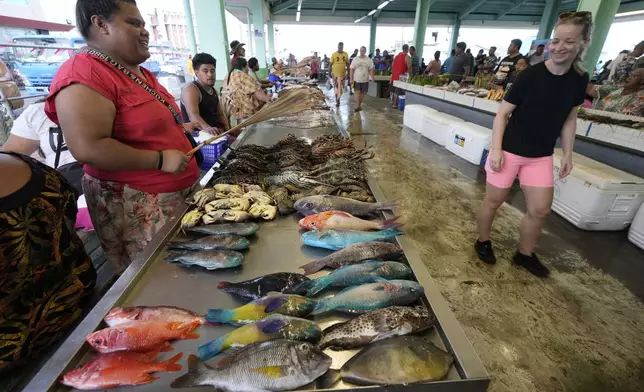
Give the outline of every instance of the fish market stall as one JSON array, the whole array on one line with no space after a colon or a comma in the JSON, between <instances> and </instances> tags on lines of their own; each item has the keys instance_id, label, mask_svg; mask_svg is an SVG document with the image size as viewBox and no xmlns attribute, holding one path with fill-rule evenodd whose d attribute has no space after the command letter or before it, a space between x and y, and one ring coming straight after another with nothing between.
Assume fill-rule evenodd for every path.
<instances>
[{"instance_id":1,"label":"fish market stall","mask_svg":"<svg viewBox=\"0 0 644 392\"><path fill-rule=\"evenodd\" d=\"M249 237L249 249L243 252L244 260L240 268L209 270L168 262L168 245L184 235L180 231L180 218L188 209L187 205L176 219L167 225L125 272L26 388L25 391L67 391L74 390L58 382L65 373L85 363L96 354L85 341L85 337L105 327L103 320L112 308L130 306L174 306L212 317L211 308L226 309L239 307L245 304L223 290L229 282L239 282L274 273L297 273L300 266L330 254L328 250L306 246L301 243L301 231L297 221L302 217L296 213L259 223L259 232ZM443 380L418 384L360 387L341 380L328 388L336 390L414 391L485 391L489 383L489 376L410 241L403 235L392 240L404 250L404 257L413 274L412 278L425 289L419 300L436 318L434 327L420 333L453 360ZM119 387L114 391L170 391L172 381L188 372L186 357L196 353L199 346L235 330L235 326L204 324L194 331L200 337L172 341L173 351L160 353L160 361L171 360L183 366L181 371L153 373L158 379L144 385ZM312 140L321 136L342 134L338 126L301 129L263 123L244 131L233 144L232 149L248 145L270 146L292 134L296 137ZM356 318L337 312L327 312L308 318L324 329L338 322ZM332 358L331 369L339 369L361 349L338 351L328 349L324 352ZM383 194L373 178L369 176L368 185L376 201L385 202ZM387 338L385 345L367 347L385 350L396 341ZM297 390L320 390L322 386L312 383ZM213 391L209 385L188 389L198 391ZM272 366L265 373L270 376L279 371L279 366ZM396 369L374 368L377 373L386 374ZM383 218L394 218L391 212L385 212ZM212 170L201 184L206 183L213 174ZM310 277L324 276L327 272L320 272ZM183 352L183 358L177 360L177 354ZM337 293L341 290L333 289L327 293Z\"/></svg>"}]
</instances>

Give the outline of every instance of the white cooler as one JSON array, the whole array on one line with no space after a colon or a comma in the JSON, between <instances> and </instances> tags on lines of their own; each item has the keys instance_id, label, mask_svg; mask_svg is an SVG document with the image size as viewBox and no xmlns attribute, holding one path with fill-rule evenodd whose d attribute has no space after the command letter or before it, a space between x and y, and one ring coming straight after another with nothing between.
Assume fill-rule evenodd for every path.
<instances>
[{"instance_id":1,"label":"white cooler","mask_svg":"<svg viewBox=\"0 0 644 392\"><path fill-rule=\"evenodd\" d=\"M413 104L415 105L406 105L404 110L403 123L405 126L415 131L420 133L422 128L423 120L424 116L428 113L434 113L437 111L424 105Z\"/></svg>"},{"instance_id":2,"label":"white cooler","mask_svg":"<svg viewBox=\"0 0 644 392\"><path fill-rule=\"evenodd\" d=\"M554 155L554 167L555 189L552 209L567 220L580 229L598 231L616 231L626 229L631 223L640 206L644 201L644 179L627 173L573 152L573 171L568 177L562 180L558 179L562 149L556 149Z\"/></svg>"},{"instance_id":3,"label":"white cooler","mask_svg":"<svg viewBox=\"0 0 644 392\"><path fill-rule=\"evenodd\" d=\"M629 241L644 250L644 203L639 209L634 218L628 233L628 237Z\"/></svg>"},{"instance_id":4,"label":"white cooler","mask_svg":"<svg viewBox=\"0 0 644 392\"><path fill-rule=\"evenodd\" d=\"M420 133L427 138L440 145L445 147L446 141L450 136L453 128L463 124L464 120L454 116L439 111L435 111L432 113L426 113L424 117Z\"/></svg>"},{"instance_id":5,"label":"white cooler","mask_svg":"<svg viewBox=\"0 0 644 392\"><path fill-rule=\"evenodd\" d=\"M484 150L488 148L491 142L492 134L492 130L469 122L465 122L457 124L452 128L451 133L446 140L445 146L447 150L475 165L479 165L483 154Z\"/></svg>"}]
</instances>

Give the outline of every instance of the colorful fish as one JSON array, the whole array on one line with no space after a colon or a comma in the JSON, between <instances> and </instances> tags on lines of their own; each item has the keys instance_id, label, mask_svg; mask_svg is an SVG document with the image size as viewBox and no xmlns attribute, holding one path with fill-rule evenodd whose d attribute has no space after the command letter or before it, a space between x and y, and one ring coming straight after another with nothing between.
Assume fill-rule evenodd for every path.
<instances>
[{"instance_id":1,"label":"colorful fish","mask_svg":"<svg viewBox=\"0 0 644 392\"><path fill-rule=\"evenodd\" d=\"M286 294L280 294L276 295L271 295L260 298L240 307L232 309L210 309L205 319L209 322L214 323L224 323L236 325L245 325L265 318L269 315L274 313L297 317L305 317L315 308L316 302L303 296Z\"/></svg>"},{"instance_id":2,"label":"colorful fish","mask_svg":"<svg viewBox=\"0 0 644 392\"><path fill-rule=\"evenodd\" d=\"M192 331L201 324L197 321L190 323L172 322L168 323L155 321L135 321L123 324L107 328L94 332L86 337L86 342L102 354L120 351L148 352L155 350L169 351L171 348L168 341L179 339L195 339L200 336Z\"/></svg>"},{"instance_id":3,"label":"colorful fish","mask_svg":"<svg viewBox=\"0 0 644 392\"><path fill-rule=\"evenodd\" d=\"M341 211L331 210L302 218L299 222L299 226L307 230L342 229L363 231L378 230L383 230L391 228L398 228L403 225L395 222L400 217L395 217L391 219L382 221L378 220L371 221L358 218L346 212Z\"/></svg>"}]
</instances>

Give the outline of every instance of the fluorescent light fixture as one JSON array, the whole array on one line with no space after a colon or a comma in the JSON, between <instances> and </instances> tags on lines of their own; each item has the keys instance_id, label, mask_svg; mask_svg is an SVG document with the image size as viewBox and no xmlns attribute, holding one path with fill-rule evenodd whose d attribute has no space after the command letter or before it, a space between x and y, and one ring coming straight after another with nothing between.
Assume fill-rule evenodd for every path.
<instances>
[{"instance_id":1,"label":"fluorescent light fixture","mask_svg":"<svg viewBox=\"0 0 644 392\"><path fill-rule=\"evenodd\" d=\"M367 16L365 16L367 15L363 16L360 18L354 21L354 23L358 23L365 19Z\"/></svg>"},{"instance_id":2,"label":"fluorescent light fixture","mask_svg":"<svg viewBox=\"0 0 644 392\"><path fill-rule=\"evenodd\" d=\"M299 22L300 20L301 12L299 11L297 11L296 16L296 22Z\"/></svg>"},{"instance_id":3,"label":"fluorescent light fixture","mask_svg":"<svg viewBox=\"0 0 644 392\"><path fill-rule=\"evenodd\" d=\"M378 5L377 9L379 10L387 6L390 2L391 1L386 1L384 2L379 5Z\"/></svg>"},{"instance_id":4,"label":"fluorescent light fixture","mask_svg":"<svg viewBox=\"0 0 644 392\"><path fill-rule=\"evenodd\" d=\"M302 0L299 0L298 3L297 7L297 11L300 12L301 10L302 4Z\"/></svg>"},{"instance_id":5,"label":"fluorescent light fixture","mask_svg":"<svg viewBox=\"0 0 644 392\"><path fill-rule=\"evenodd\" d=\"M375 9L371 11L367 14L367 16L371 16L375 14L377 11L377 9Z\"/></svg>"},{"instance_id":6,"label":"fluorescent light fixture","mask_svg":"<svg viewBox=\"0 0 644 392\"><path fill-rule=\"evenodd\" d=\"M615 15L616 18L621 17L633 16L638 15L644 14L644 10L636 10L638 11L633 11L629 12L619 13Z\"/></svg>"}]
</instances>

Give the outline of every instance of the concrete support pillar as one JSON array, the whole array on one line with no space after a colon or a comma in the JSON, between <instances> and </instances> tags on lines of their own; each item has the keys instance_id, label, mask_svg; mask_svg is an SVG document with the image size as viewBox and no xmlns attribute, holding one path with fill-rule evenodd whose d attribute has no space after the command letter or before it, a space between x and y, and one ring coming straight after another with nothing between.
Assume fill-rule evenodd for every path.
<instances>
[{"instance_id":1,"label":"concrete support pillar","mask_svg":"<svg viewBox=\"0 0 644 392\"><path fill-rule=\"evenodd\" d=\"M197 53L197 47L194 27L193 20L193 16L191 8L190 0L184 0L184 11L187 28L189 45L191 54L193 55Z\"/></svg>"},{"instance_id":2,"label":"concrete support pillar","mask_svg":"<svg viewBox=\"0 0 644 392\"><path fill-rule=\"evenodd\" d=\"M225 78L230 69L230 58L231 60L226 24L224 2L223 0L193 0L200 47L202 51L210 54L217 59L217 65L216 69L217 75L217 80L221 81Z\"/></svg>"},{"instance_id":3,"label":"concrete support pillar","mask_svg":"<svg viewBox=\"0 0 644 392\"><path fill-rule=\"evenodd\" d=\"M586 50L585 61L585 67L591 74L599 58L607 36L620 4L620 0L581 0L578 7L578 11L588 11L592 12L593 18L593 26L590 44Z\"/></svg>"},{"instance_id":4,"label":"concrete support pillar","mask_svg":"<svg viewBox=\"0 0 644 392\"><path fill-rule=\"evenodd\" d=\"M415 13L414 33L413 46L415 46L417 56L422 60L426 31L427 27L428 17L430 6L430 0L417 0L416 15Z\"/></svg>"},{"instance_id":5,"label":"concrete support pillar","mask_svg":"<svg viewBox=\"0 0 644 392\"><path fill-rule=\"evenodd\" d=\"M561 5L562 0L546 0L546 5L541 20L536 38L539 40L546 39L550 39L552 32L558 16L558 11Z\"/></svg>"},{"instance_id":6,"label":"concrete support pillar","mask_svg":"<svg viewBox=\"0 0 644 392\"><path fill-rule=\"evenodd\" d=\"M274 57L275 57L275 38L273 22L274 21L270 20L265 23L267 23L268 47L270 60Z\"/></svg>"},{"instance_id":7,"label":"concrete support pillar","mask_svg":"<svg viewBox=\"0 0 644 392\"><path fill-rule=\"evenodd\" d=\"M452 27L452 31L450 43L450 52L456 48L456 44L458 43L458 39L460 31L461 24L461 20L457 17L455 20L454 24ZM448 56L449 58L449 53Z\"/></svg>"},{"instance_id":8,"label":"concrete support pillar","mask_svg":"<svg viewBox=\"0 0 644 392\"><path fill-rule=\"evenodd\" d=\"M259 63L260 68L266 68L267 64L266 57L266 43L264 25L265 25L264 6L264 0L252 0L252 16L255 56Z\"/></svg>"},{"instance_id":9,"label":"concrete support pillar","mask_svg":"<svg viewBox=\"0 0 644 392\"><path fill-rule=\"evenodd\" d=\"M371 54L375 55L376 45L376 39L377 23L377 19L376 17L372 17L371 21L370 30L370 41L367 54Z\"/></svg>"}]
</instances>

